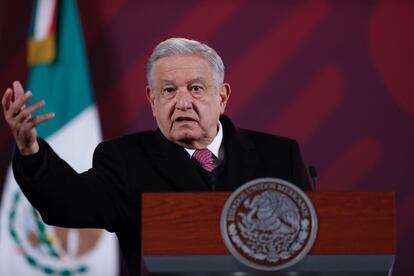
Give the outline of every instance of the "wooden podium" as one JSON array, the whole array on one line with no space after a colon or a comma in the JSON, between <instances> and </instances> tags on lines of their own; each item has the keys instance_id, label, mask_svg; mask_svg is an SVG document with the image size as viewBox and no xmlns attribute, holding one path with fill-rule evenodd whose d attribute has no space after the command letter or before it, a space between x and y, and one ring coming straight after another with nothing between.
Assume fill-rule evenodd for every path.
<instances>
[{"instance_id":1,"label":"wooden podium","mask_svg":"<svg viewBox=\"0 0 414 276\"><path fill-rule=\"evenodd\" d=\"M143 193L142 198L142 251L143 261L150 275L387 275L392 270L396 249L395 206L394 193L382 192L327 192L307 193L316 208L319 224L319 229L315 243L309 254L303 260L286 270L275 272L261 272L245 266L232 257L223 242L220 233L220 217L223 206L230 193L214 192L210 193Z\"/></svg>"}]
</instances>

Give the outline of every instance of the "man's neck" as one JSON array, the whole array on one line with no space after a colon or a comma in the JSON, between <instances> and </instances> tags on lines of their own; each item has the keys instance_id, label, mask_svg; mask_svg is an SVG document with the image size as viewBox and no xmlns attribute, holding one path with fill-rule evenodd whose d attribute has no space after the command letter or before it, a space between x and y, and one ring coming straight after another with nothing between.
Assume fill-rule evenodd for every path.
<instances>
[{"instance_id":1,"label":"man's neck","mask_svg":"<svg viewBox=\"0 0 414 276\"><path fill-rule=\"evenodd\" d=\"M216 135L210 143L206 145L201 145L201 147L196 147L190 146L192 147L184 146L183 146L190 156L194 153L195 149L199 149L208 148L217 158L221 159L220 150L221 144L222 146L223 135L223 131L222 126L220 122L218 122L218 130Z\"/></svg>"}]
</instances>

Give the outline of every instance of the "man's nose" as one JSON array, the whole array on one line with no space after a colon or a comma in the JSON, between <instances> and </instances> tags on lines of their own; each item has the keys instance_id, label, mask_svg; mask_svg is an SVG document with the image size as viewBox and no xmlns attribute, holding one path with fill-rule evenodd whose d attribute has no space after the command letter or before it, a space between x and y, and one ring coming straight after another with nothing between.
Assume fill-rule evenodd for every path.
<instances>
[{"instance_id":1,"label":"man's nose","mask_svg":"<svg viewBox=\"0 0 414 276\"><path fill-rule=\"evenodd\" d=\"M185 88L179 88L176 95L176 108L180 110L187 110L192 108L192 97L190 91L189 91Z\"/></svg>"}]
</instances>

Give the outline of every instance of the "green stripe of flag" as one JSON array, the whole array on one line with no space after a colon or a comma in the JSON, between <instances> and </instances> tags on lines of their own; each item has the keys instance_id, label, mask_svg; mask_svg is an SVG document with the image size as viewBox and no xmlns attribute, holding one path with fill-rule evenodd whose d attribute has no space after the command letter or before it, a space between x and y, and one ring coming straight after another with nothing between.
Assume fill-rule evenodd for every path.
<instances>
[{"instance_id":1,"label":"green stripe of flag","mask_svg":"<svg viewBox=\"0 0 414 276\"><path fill-rule=\"evenodd\" d=\"M55 112L55 118L45 123L38 125L37 130L40 137L47 138L54 133L93 103L92 88L88 67L87 57L77 8L76 1L72 0L63 0L58 2L58 11L56 31L57 47L56 59L51 64L37 65L32 66L29 73L27 86L33 93L33 98L32 102L42 99L46 100L46 106L35 114L41 113Z\"/></svg>"}]
</instances>

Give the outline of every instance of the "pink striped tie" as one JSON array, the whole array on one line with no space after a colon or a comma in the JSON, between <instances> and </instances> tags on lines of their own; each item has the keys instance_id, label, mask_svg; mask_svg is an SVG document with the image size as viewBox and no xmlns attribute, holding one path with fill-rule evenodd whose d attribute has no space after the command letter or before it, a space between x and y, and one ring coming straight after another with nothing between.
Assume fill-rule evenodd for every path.
<instances>
[{"instance_id":1,"label":"pink striped tie","mask_svg":"<svg viewBox=\"0 0 414 276\"><path fill-rule=\"evenodd\" d=\"M212 172L215 168L212 152L206 148L205 149L199 150L195 150L193 156L199 163L202 167L204 169L209 172Z\"/></svg>"}]
</instances>

